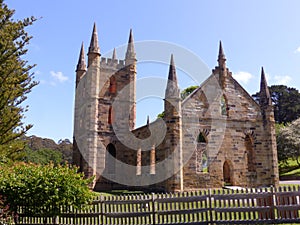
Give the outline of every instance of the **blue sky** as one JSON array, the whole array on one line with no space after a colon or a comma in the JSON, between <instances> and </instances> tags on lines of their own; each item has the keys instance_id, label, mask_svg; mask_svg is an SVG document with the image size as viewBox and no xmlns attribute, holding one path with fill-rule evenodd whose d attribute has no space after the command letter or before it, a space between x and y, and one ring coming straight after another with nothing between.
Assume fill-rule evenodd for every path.
<instances>
[{"instance_id":1,"label":"blue sky","mask_svg":"<svg viewBox=\"0 0 300 225\"><path fill-rule=\"evenodd\" d=\"M99 42L102 54L109 52L115 47L125 44L128 40L129 28L133 29L135 41L155 40L173 43L191 51L195 54L211 69L216 66L219 40L222 40L224 50L226 55L228 68L233 72L234 76L251 95L258 91L261 66L263 66L267 75L269 85L276 84L282 84L300 89L300 22L300 1L294 0L281 1L275 0L262 1L254 0L247 0L243 1L233 0L222 1L214 0L207 1L191 0L184 1L172 0L163 0L141 1L135 0L121 1L113 0L109 1L89 0L82 1L58 0L45 1L27 0L25 1L5 1L9 8L17 10L14 19L19 19L32 16L40 19L31 27L26 30L33 36L26 59L32 64L38 64L34 69L36 80L40 81L39 85L33 89L26 102L29 106L25 121L34 125L28 134L51 138L57 141L62 138L68 138L72 140L73 130L73 121L75 70L82 41L84 42L86 53L90 40L93 23L96 22L99 36ZM150 114L150 120L154 120L156 116L162 109L162 99L148 98L138 101L137 125L142 125L146 120L146 116ZM149 75L154 76L167 76L167 65L162 66L138 65L138 78ZM195 84L179 72L180 89Z\"/></svg>"}]
</instances>

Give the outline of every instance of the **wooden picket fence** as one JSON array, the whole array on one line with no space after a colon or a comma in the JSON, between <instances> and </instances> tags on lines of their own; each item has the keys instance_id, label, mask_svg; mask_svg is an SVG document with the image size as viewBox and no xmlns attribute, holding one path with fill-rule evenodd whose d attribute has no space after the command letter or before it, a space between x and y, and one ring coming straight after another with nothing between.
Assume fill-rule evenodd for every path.
<instances>
[{"instance_id":1,"label":"wooden picket fence","mask_svg":"<svg viewBox=\"0 0 300 225\"><path fill-rule=\"evenodd\" d=\"M300 223L299 213L300 207L300 187L282 187L278 188L230 190L225 189L217 190L205 190L194 192L190 192L167 194L134 195L112 196L99 196L88 209L82 210L73 210L72 208L62 207L61 215L55 218L47 217L30 217L23 214L20 208L18 223L35 225L40 224L84 224L88 225L105 224L135 224L133 225L148 224L158 225L167 224L253 224Z\"/></svg>"}]
</instances>

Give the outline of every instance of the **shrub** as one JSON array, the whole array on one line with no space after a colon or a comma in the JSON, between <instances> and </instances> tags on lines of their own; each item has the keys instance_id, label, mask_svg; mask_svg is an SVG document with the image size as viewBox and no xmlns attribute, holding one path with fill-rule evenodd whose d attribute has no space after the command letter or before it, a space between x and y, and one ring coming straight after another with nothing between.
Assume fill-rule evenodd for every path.
<instances>
[{"instance_id":1,"label":"shrub","mask_svg":"<svg viewBox=\"0 0 300 225\"><path fill-rule=\"evenodd\" d=\"M77 173L77 168L66 165L61 165L54 167L54 164L42 165L20 163L16 163L12 165L0 165L0 195L4 198L3 205L5 206L9 205L10 211L16 213L19 206L26 206L26 215L53 216L59 215L61 206L72 206L75 208L79 208L90 203L94 195L88 186L92 179L84 179L84 175L81 173Z\"/></svg>"}]
</instances>

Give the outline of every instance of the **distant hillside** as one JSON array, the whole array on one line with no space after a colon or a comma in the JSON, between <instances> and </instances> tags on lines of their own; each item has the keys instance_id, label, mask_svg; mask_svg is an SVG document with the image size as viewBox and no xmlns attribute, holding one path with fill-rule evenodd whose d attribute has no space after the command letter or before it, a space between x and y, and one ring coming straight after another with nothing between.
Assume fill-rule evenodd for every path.
<instances>
[{"instance_id":1,"label":"distant hillside","mask_svg":"<svg viewBox=\"0 0 300 225\"><path fill-rule=\"evenodd\" d=\"M43 158L42 161L44 163L49 160L58 162L59 163L65 162L72 163L72 151L73 145L69 139L62 139L58 141L58 143L57 144L54 140L47 138L43 138L32 135L33 136L25 137L25 139L28 144L26 152L25 160L28 161L36 162L40 162L41 161L36 158Z\"/></svg>"}]
</instances>

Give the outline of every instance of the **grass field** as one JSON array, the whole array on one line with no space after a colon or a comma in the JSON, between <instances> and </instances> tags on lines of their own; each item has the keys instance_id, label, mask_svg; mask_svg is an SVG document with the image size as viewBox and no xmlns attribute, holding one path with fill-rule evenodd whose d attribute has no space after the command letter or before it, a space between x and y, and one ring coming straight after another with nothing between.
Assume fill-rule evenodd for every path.
<instances>
[{"instance_id":1,"label":"grass field","mask_svg":"<svg viewBox=\"0 0 300 225\"><path fill-rule=\"evenodd\" d=\"M280 177L282 177L286 179L290 178L293 179L297 179L297 177L300 181L300 168L296 160L290 159L285 165L281 165L280 170ZM126 195L134 195L136 194L139 195L144 193L140 191L138 191L120 190L114 190L114 191L98 193L101 195L106 196ZM291 187L296 185L297 189L300 185L288 184L283 184L279 186ZM297 223L292 223L288 225L293 225Z\"/></svg>"},{"instance_id":2,"label":"grass field","mask_svg":"<svg viewBox=\"0 0 300 225\"><path fill-rule=\"evenodd\" d=\"M280 164L279 171L280 177L287 179L289 178L294 179L300 179L300 167L297 163L297 160L293 159L289 159L286 164Z\"/></svg>"},{"instance_id":3,"label":"grass field","mask_svg":"<svg viewBox=\"0 0 300 225\"><path fill-rule=\"evenodd\" d=\"M280 167L279 169L280 177L287 179L289 178L294 179L298 177L299 181L300 179L300 168L297 163L296 161L297 160L289 159L286 165ZM141 191L137 191L123 190L111 190L113 191L103 192L96 192L99 194L105 196L124 195L145 194ZM296 186L296 187L300 186L300 185L294 184L283 184L279 186L285 186L289 187Z\"/></svg>"}]
</instances>

